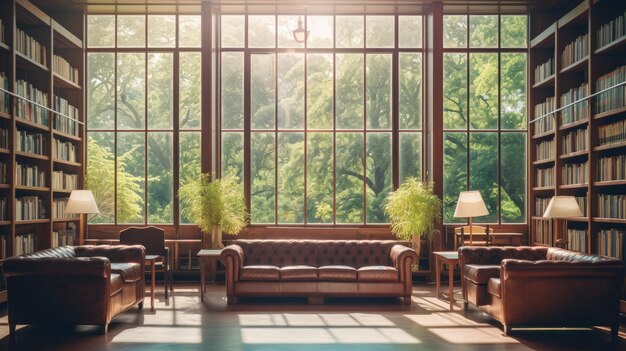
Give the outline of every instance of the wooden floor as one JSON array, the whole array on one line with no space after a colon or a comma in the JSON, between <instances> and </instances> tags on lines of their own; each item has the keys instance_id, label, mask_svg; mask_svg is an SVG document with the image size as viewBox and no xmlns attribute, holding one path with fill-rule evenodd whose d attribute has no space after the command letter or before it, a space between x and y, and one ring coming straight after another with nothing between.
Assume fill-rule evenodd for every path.
<instances>
[{"instance_id":1,"label":"wooden floor","mask_svg":"<svg viewBox=\"0 0 626 351\"><path fill-rule=\"evenodd\" d=\"M113 320L106 336L98 335L95 327L31 326L19 328L17 342L13 345L9 344L7 321L6 315L0 318L0 350L128 351L133 350L151 351L172 350L182 351L201 350L266 350L270 351L295 350L299 351L364 350L626 350L626 333L622 335L619 344L612 345L607 331L586 329L582 330L515 330L512 337L504 337L498 324L475 309L463 314L458 302L454 311L449 311L447 302L434 298L434 284L417 284L414 288L412 307L405 307L398 299L334 299L323 305L307 305L305 300L260 299L243 301L237 306L227 306L223 285L210 285L203 305L200 301L197 285L176 285L168 301L164 300L162 292L158 293L154 311L147 308L142 311L134 308Z\"/></svg>"}]
</instances>

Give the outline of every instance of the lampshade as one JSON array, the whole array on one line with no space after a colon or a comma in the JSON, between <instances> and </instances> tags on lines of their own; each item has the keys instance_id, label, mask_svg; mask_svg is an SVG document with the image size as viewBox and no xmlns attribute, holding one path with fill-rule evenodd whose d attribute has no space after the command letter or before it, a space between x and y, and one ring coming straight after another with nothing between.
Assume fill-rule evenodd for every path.
<instances>
[{"instance_id":1,"label":"lampshade","mask_svg":"<svg viewBox=\"0 0 626 351\"><path fill-rule=\"evenodd\" d=\"M310 32L311 31L306 31L303 27L301 17L299 17L298 20L298 28L292 31L293 36L295 41L299 43L304 43L307 39Z\"/></svg>"},{"instance_id":2,"label":"lampshade","mask_svg":"<svg viewBox=\"0 0 626 351\"><path fill-rule=\"evenodd\" d=\"M490 214L488 210L479 191L464 191L459 194L459 196L454 214L454 217L477 217L486 215Z\"/></svg>"},{"instance_id":3,"label":"lampshade","mask_svg":"<svg viewBox=\"0 0 626 351\"><path fill-rule=\"evenodd\" d=\"M91 190L72 190L69 200L65 209L65 213L72 214L95 214L100 213L96 203Z\"/></svg>"},{"instance_id":4,"label":"lampshade","mask_svg":"<svg viewBox=\"0 0 626 351\"><path fill-rule=\"evenodd\" d=\"M574 196L553 196L550 201L543 216L550 218L561 218L580 217L584 216Z\"/></svg>"}]
</instances>

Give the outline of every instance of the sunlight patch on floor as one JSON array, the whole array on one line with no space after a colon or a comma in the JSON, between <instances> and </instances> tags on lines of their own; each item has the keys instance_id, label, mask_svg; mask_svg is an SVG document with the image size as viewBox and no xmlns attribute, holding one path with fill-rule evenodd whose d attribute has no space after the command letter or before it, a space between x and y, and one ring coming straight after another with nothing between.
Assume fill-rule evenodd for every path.
<instances>
[{"instance_id":1,"label":"sunlight patch on floor","mask_svg":"<svg viewBox=\"0 0 626 351\"><path fill-rule=\"evenodd\" d=\"M176 326L201 326L202 322L201 319L201 315L196 313L186 313L182 311L172 310L161 310L154 314L144 314L143 319L143 323L147 325L160 326L158 325L169 326L173 325Z\"/></svg>"},{"instance_id":2,"label":"sunlight patch on floor","mask_svg":"<svg viewBox=\"0 0 626 351\"><path fill-rule=\"evenodd\" d=\"M161 344L198 344L202 343L202 328L175 328L173 331L171 327L166 328L156 327L136 327L123 330L117 335L112 338L111 343L138 343Z\"/></svg>"},{"instance_id":3,"label":"sunlight patch on floor","mask_svg":"<svg viewBox=\"0 0 626 351\"><path fill-rule=\"evenodd\" d=\"M503 335L502 330L492 327L477 328L474 327L470 328L428 328L428 330L447 342L455 344L518 344L519 342L512 338Z\"/></svg>"},{"instance_id":4,"label":"sunlight patch on floor","mask_svg":"<svg viewBox=\"0 0 626 351\"><path fill-rule=\"evenodd\" d=\"M246 344L419 344L421 341L400 328L241 328L241 341Z\"/></svg>"},{"instance_id":5,"label":"sunlight patch on floor","mask_svg":"<svg viewBox=\"0 0 626 351\"><path fill-rule=\"evenodd\" d=\"M436 312L431 314L405 315L404 316L415 323L421 326L426 327L442 327L463 326L467 327L472 326L472 327L479 326L488 326L487 324L481 323L476 322L466 318L456 313L450 312Z\"/></svg>"},{"instance_id":6,"label":"sunlight patch on floor","mask_svg":"<svg viewBox=\"0 0 626 351\"><path fill-rule=\"evenodd\" d=\"M240 326L286 326L309 327L325 327L329 326L342 327L356 326L379 327L387 327L396 326L393 322L380 314L354 313L347 314L343 313L338 313L334 314L330 313L319 314L303 313L285 313L283 314L240 314L238 317Z\"/></svg>"}]
</instances>

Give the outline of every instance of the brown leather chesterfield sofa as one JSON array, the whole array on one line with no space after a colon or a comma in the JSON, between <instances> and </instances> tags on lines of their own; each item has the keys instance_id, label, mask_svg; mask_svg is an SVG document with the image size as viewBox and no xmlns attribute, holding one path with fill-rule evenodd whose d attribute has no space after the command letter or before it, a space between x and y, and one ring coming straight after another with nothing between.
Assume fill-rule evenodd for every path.
<instances>
[{"instance_id":1,"label":"brown leather chesterfield sofa","mask_svg":"<svg viewBox=\"0 0 626 351\"><path fill-rule=\"evenodd\" d=\"M228 304L236 304L238 297L251 296L301 296L309 298L309 303L322 303L325 297L357 296L362 297L403 297L406 305L411 304L412 283L411 266L418 258L414 250L395 241L365 240L361 241L323 240L237 240L222 251L221 260L226 265L226 281Z\"/></svg>"},{"instance_id":2,"label":"brown leather chesterfield sofa","mask_svg":"<svg viewBox=\"0 0 626 351\"><path fill-rule=\"evenodd\" d=\"M111 319L136 304L142 309L145 291L144 278L144 264L145 254L144 247L138 245L126 246L97 245L99 246L64 246L6 259L3 268L7 282L8 304L8 317L10 333L13 339L17 324L72 324L101 325L101 333L106 333Z\"/></svg>"},{"instance_id":3,"label":"brown leather chesterfield sofa","mask_svg":"<svg viewBox=\"0 0 626 351\"><path fill-rule=\"evenodd\" d=\"M502 323L505 334L511 333L511 327L570 327L611 326L612 337L616 337L619 325L619 298L623 275L622 261L618 259L582 253L558 248L536 247L460 247L459 252L459 259L462 275L464 306L467 310L468 303L473 304Z\"/></svg>"}]
</instances>

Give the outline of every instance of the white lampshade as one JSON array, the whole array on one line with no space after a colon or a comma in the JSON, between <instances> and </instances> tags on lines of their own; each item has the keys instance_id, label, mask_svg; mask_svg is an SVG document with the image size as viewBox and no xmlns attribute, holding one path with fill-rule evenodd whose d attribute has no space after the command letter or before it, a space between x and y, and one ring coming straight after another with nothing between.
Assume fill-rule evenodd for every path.
<instances>
[{"instance_id":1,"label":"white lampshade","mask_svg":"<svg viewBox=\"0 0 626 351\"><path fill-rule=\"evenodd\" d=\"M100 213L96 203L91 190L72 190L69 200L65 209L65 213L72 214L95 214Z\"/></svg>"},{"instance_id":2,"label":"white lampshade","mask_svg":"<svg viewBox=\"0 0 626 351\"><path fill-rule=\"evenodd\" d=\"M479 191L464 191L459 194L459 196L454 214L454 217L475 217L484 216L489 214L488 210Z\"/></svg>"},{"instance_id":3,"label":"white lampshade","mask_svg":"<svg viewBox=\"0 0 626 351\"><path fill-rule=\"evenodd\" d=\"M584 216L574 196L553 196L550 201L543 216L550 218L561 218L580 217Z\"/></svg>"}]
</instances>

